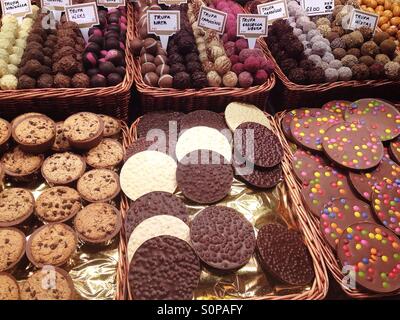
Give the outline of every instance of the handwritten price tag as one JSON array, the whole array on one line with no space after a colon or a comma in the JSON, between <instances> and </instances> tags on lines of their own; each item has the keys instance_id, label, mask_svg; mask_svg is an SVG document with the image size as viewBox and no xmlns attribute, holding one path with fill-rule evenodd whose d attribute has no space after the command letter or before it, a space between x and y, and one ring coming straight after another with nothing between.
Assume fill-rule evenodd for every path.
<instances>
[{"instance_id":1,"label":"handwritten price tag","mask_svg":"<svg viewBox=\"0 0 400 320\"><path fill-rule=\"evenodd\" d=\"M163 4L169 6L174 5L178 5L187 3L187 0L158 0L158 4Z\"/></svg>"},{"instance_id":2,"label":"handwritten price tag","mask_svg":"<svg viewBox=\"0 0 400 320\"><path fill-rule=\"evenodd\" d=\"M202 6L199 13L198 20L198 26L202 28L209 29L216 31L216 32L221 34L224 32L227 18L227 13L203 6Z\"/></svg>"},{"instance_id":3,"label":"handwritten price tag","mask_svg":"<svg viewBox=\"0 0 400 320\"><path fill-rule=\"evenodd\" d=\"M64 11L66 6L68 6L72 4L72 1L70 0L41 0L41 6L42 8L46 8L57 11Z\"/></svg>"},{"instance_id":4,"label":"handwritten price tag","mask_svg":"<svg viewBox=\"0 0 400 320\"><path fill-rule=\"evenodd\" d=\"M379 17L379 15L371 13L368 13L357 9L353 9L350 14L348 19L345 22L345 28L348 29L353 30L357 29L361 27L366 27L370 28L375 32L377 25Z\"/></svg>"},{"instance_id":5,"label":"handwritten price tag","mask_svg":"<svg viewBox=\"0 0 400 320\"><path fill-rule=\"evenodd\" d=\"M176 10L147 10L147 30L149 34L155 34L159 36L163 48L166 49L168 44L169 37L180 30L180 11Z\"/></svg>"},{"instance_id":6,"label":"handwritten price tag","mask_svg":"<svg viewBox=\"0 0 400 320\"><path fill-rule=\"evenodd\" d=\"M126 1L124 0L97 0L97 4L106 8L116 8L127 5L126 4Z\"/></svg>"},{"instance_id":7,"label":"handwritten price tag","mask_svg":"<svg viewBox=\"0 0 400 320\"><path fill-rule=\"evenodd\" d=\"M289 16L287 6L287 4L285 0L276 0L278 1L274 1L257 5L257 9L259 14L268 16L268 24L271 25L275 20L280 19L287 19Z\"/></svg>"},{"instance_id":8,"label":"handwritten price tag","mask_svg":"<svg viewBox=\"0 0 400 320\"><path fill-rule=\"evenodd\" d=\"M97 7L96 3L91 3L81 4L66 6L65 9L67 21L71 21L77 23L81 30L82 34L87 42L88 38L88 34L89 28L95 25L99 25L99 19L98 14Z\"/></svg>"},{"instance_id":9,"label":"handwritten price tag","mask_svg":"<svg viewBox=\"0 0 400 320\"><path fill-rule=\"evenodd\" d=\"M3 15L8 14L21 18L25 17L27 14L31 14L32 13L31 4L30 0L1 0L1 6Z\"/></svg>"},{"instance_id":10,"label":"handwritten price tag","mask_svg":"<svg viewBox=\"0 0 400 320\"><path fill-rule=\"evenodd\" d=\"M334 0L301 0L301 3L303 8L308 16L313 16L330 14L333 12L334 6Z\"/></svg>"},{"instance_id":11,"label":"handwritten price tag","mask_svg":"<svg viewBox=\"0 0 400 320\"><path fill-rule=\"evenodd\" d=\"M249 47L250 49L254 49L257 38L267 36L268 32L268 16L264 15L244 14L237 14L237 35L248 39Z\"/></svg>"}]
</instances>

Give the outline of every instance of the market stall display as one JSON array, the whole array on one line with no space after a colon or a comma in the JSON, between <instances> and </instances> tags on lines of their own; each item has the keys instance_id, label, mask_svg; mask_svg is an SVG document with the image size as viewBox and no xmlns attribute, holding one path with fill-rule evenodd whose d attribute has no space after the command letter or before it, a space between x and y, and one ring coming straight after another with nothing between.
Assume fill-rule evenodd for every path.
<instances>
[{"instance_id":1,"label":"market stall display","mask_svg":"<svg viewBox=\"0 0 400 320\"><path fill-rule=\"evenodd\" d=\"M387 147L398 135L400 112L389 102L368 98L355 101L342 108L339 123L332 125L321 133L322 149L312 152L304 150L302 142L293 139L294 130L307 109L297 109L293 112L277 113L276 120L281 129L281 138L285 151L284 161L293 171L297 179L288 178L295 197L305 204L299 213L311 222L312 227L318 234L317 239L323 244L322 253L336 281L340 283L350 269L354 271L356 287L342 286L343 290L353 298L379 297L387 295L397 295L399 291L399 281L397 269L399 257L398 238L399 230L397 212L397 200L399 191L398 178L400 167L392 160ZM288 121L292 130L285 131Z\"/></svg>"},{"instance_id":2,"label":"market stall display","mask_svg":"<svg viewBox=\"0 0 400 320\"><path fill-rule=\"evenodd\" d=\"M118 235L122 225L122 218L119 209L119 167L123 157L127 139L125 125L116 119L88 112L82 112L71 116L61 123L62 131L57 131L55 122L50 118L42 114L25 114L13 120L11 125L6 126L13 132L10 136L7 130L1 130L1 138L5 147L1 155L1 169L5 171L1 176L0 209L0 288L20 288L8 294L3 289L0 297L6 299L38 300L43 299L67 300L72 299L114 299L118 294L116 279L118 250ZM57 290L41 286L41 280L55 275ZM62 152L53 151L55 145L59 146L60 134L68 141L68 151ZM101 168L95 168L98 163L95 159L117 159ZM112 122L114 138L103 138L106 126L109 130ZM101 276L97 271L93 271L93 266L102 266ZM96 136L96 140L90 139L85 135ZM108 144L111 148L103 148L102 144ZM1 123L8 123L1 119Z\"/></svg>"},{"instance_id":3,"label":"market stall display","mask_svg":"<svg viewBox=\"0 0 400 320\"><path fill-rule=\"evenodd\" d=\"M298 225L292 213L298 209L286 200L287 189L282 177L281 159L282 150L272 118L250 104L232 103L226 107L225 115L226 125L222 126L218 114L207 111L193 111L194 115L207 113L210 123L201 120L200 126L194 126L177 134L176 149L166 148L159 136L152 136L149 119L153 119L159 127L166 128L169 120L186 125L195 116L191 113L179 116L175 113L154 113L146 114L135 122L131 128L132 144L127 149L137 150L126 160L121 173L121 188L130 199L123 200L125 210L120 211L125 220L120 251L125 253L120 258L119 276L125 287L129 299L144 299L150 296L156 299L164 299L171 297L182 299L200 299L206 296L217 298L283 299L287 298L306 299L324 297L325 276L321 268L317 253L304 224ZM257 166L254 171L248 171L250 162L241 160L231 148L239 150L239 139L245 139L239 133L241 124L255 126L264 133L257 140L261 149L269 149L267 156L274 155L274 162L260 162L264 167ZM148 152L179 160L177 165L168 167L174 174L163 175L150 171L152 157L144 157ZM271 259L267 240L276 243L274 254L279 255L278 241L287 241L286 249L293 253L293 259L285 260ZM198 139L203 136L196 133L200 130L208 131L211 136L180 153L180 145L189 145L197 140L186 138L192 133ZM171 188L160 192L153 175L166 180ZM179 248L184 251L190 264L183 265L174 253ZM165 248L162 262L148 248ZM132 181L139 174L141 184L129 185L122 181ZM153 144L149 149L141 149L146 138ZM211 144L209 138L217 136L221 134L221 141ZM233 281L239 283L227 291L222 288ZM250 278L259 280L248 288ZM185 290L177 291L177 286L183 283ZM237 127L235 131L227 130L227 125ZM182 270L179 274L171 274L172 270ZM217 123L225 137L215 128ZM192 170L198 173L190 179ZM217 244L210 240L214 238L219 239ZM160 285L169 290L160 291ZM225 150L225 145L229 146L229 154ZM224 270L223 276L216 270ZM268 140L263 140L264 135L269 136ZM281 293L278 287L286 288ZM188 250L188 242L193 249ZM265 159L264 155L256 159Z\"/></svg>"}]
</instances>

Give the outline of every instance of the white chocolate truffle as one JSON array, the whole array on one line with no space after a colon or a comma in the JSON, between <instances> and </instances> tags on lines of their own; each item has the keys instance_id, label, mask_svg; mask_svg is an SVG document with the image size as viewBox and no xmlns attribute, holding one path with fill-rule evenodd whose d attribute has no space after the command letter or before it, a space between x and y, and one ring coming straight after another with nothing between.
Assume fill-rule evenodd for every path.
<instances>
[{"instance_id":1,"label":"white chocolate truffle","mask_svg":"<svg viewBox=\"0 0 400 320\"><path fill-rule=\"evenodd\" d=\"M23 49L25 49L27 43L26 39L17 39L15 45L15 46L19 47Z\"/></svg>"},{"instance_id":2,"label":"white chocolate truffle","mask_svg":"<svg viewBox=\"0 0 400 320\"><path fill-rule=\"evenodd\" d=\"M16 17L12 15L6 14L8 15L4 15L2 19L2 23L3 25L6 24L17 24L18 22Z\"/></svg>"},{"instance_id":3,"label":"white chocolate truffle","mask_svg":"<svg viewBox=\"0 0 400 320\"><path fill-rule=\"evenodd\" d=\"M7 64L9 60L9 53L4 49L0 49L0 59L6 62Z\"/></svg>"},{"instance_id":4,"label":"white chocolate truffle","mask_svg":"<svg viewBox=\"0 0 400 320\"><path fill-rule=\"evenodd\" d=\"M12 49L12 53L15 54L16 54L21 57L22 57L23 53L24 53L24 49L20 47L16 46L15 45Z\"/></svg>"},{"instance_id":5,"label":"white chocolate truffle","mask_svg":"<svg viewBox=\"0 0 400 320\"><path fill-rule=\"evenodd\" d=\"M11 43L8 39L0 39L0 49L4 49L9 52L12 50L13 45Z\"/></svg>"},{"instance_id":6,"label":"white chocolate truffle","mask_svg":"<svg viewBox=\"0 0 400 320\"><path fill-rule=\"evenodd\" d=\"M9 61L10 63L16 65L14 66L19 66L19 65L21 62L21 57L19 55L15 54L11 54L9 57Z\"/></svg>"},{"instance_id":7,"label":"white chocolate truffle","mask_svg":"<svg viewBox=\"0 0 400 320\"><path fill-rule=\"evenodd\" d=\"M16 77L16 76L10 74L3 76L0 80L0 86L2 90L12 90L17 89L18 84L18 80Z\"/></svg>"},{"instance_id":8,"label":"white chocolate truffle","mask_svg":"<svg viewBox=\"0 0 400 320\"><path fill-rule=\"evenodd\" d=\"M21 29L18 33L18 38L21 39L27 39L27 38L29 35L29 31L27 30L23 30Z\"/></svg>"},{"instance_id":9,"label":"white chocolate truffle","mask_svg":"<svg viewBox=\"0 0 400 320\"><path fill-rule=\"evenodd\" d=\"M16 75L19 69L18 67L12 64L8 64L8 73L12 75Z\"/></svg>"},{"instance_id":10,"label":"white chocolate truffle","mask_svg":"<svg viewBox=\"0 0 400 320\"><path fill-rule=\"evenodd\" d=\"M0 60L0 77L2 77L8 73L8 65L4 60Z\"/></svg>"}]
</instances>

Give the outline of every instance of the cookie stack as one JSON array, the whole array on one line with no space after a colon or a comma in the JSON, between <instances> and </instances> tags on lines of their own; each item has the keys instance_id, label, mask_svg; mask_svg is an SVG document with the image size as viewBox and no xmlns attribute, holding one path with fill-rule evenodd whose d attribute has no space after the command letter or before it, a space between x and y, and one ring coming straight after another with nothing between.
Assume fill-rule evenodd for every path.
<instances>
[{"instance_id":1,"label":"cookie stack","mask_svg":"<svg viewBox=\"0 0 400 320\"><path fill-rule=\"evenodd\" d=\"M120 122L112 117L85 112L81 112L68 117L65 121L57 123L45 115L37 113L30 113L19 116L10 123L0 118L0 145L2 149L0 172L1 179L5 178L11 187L5 188L0 194L0 272L7 271L12 272L24 262L22 258L26 255L29 261L38 271L21 284L16 285L20 290L12 291L9 296L4 289L0 292L0 298L37 299L72 299L75 295L73 283L68 273L57 267L67 267L78 248L79 241L90 245L107 244L118 234L122 224L122 218L115 206L115 200L120 191L119 177L116 171L124 156L124 149L118 140L121 132ZM46 268L46 272L55 272L57 285L59 280L61 286L57 292L39 286L37 280L46 276L40 268ZM0 274L0 288L14 288L16 281L10 274ZM45 181L47 187L35 198L29 186L34 182ZM25 234L33 226L40 226L31 233Z\"/></svg>"},{"instance_id":2,"label":"cookie stack","mask_svg":"<svg viewBox=\"0 0 400 320\"><path fill-rule=\"evenodd\" d=\"M265 270L284 283L295 285L304 285L310 283L314 276L311 257L300 236L296 233L279 224L268 224L260 230L262 237L256 238L254 227L240 212L232 208L217 204L230 196L234 175L252 187L267 189L276 185L283 178L280 163L282 156L282 148L277 138L267 127L269 123L262 111L251 105L232 102L226 109L225 116L206 110L199 110L186 114L175 112L152 113L144 115L137 125L138 139L127 149L127 158L120 174L122 191L132 200L125 223L129 270L129 286L132 299L192 299L199 284L202 271L232 273L245 266L255 254ZM283 250L292 253L293 259L273 258L280 254L282 239L288 241ZM193 217L187 207L208 205ZM283 234L278 242L274 239L279 232ZM245 134L253 133L253 140ZM247 150L257 150L248 154ZM253 161L248 167L249 160Z\"/></svg>"},{"instance_id":3,"label":"cookie stack","mask_svg":"<svg viewBox=\"0 0 400 320\"><path fill-rule=\"evenodd\" d=\"M342 266L351 266L355 268L357 284L364 289L379 293L393 292L400 288L400 279L397 271L400 256L399 247L400 224L398 203L400 167L396 161L397 143L400 132L400 113L395 107L386 102L374 99L361 99L352 103L347 101L330 101L320 108L300 109L291 110L283 119L282 129L287 138L299 146L293 157L293 172L303 187L301 193L305 207L320 220L320 230L328 244L337 255Z\"/></svg>"}]
</instances>

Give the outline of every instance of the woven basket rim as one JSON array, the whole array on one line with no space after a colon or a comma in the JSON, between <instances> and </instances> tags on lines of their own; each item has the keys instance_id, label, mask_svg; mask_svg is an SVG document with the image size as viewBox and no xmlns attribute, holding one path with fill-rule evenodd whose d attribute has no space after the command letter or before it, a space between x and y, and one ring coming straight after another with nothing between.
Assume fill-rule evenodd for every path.
<instances>
[{"instance_id":1,"label":"woven basket rim","mask_svg":"<svg viewBox=\"0 0 400 320\"><path fill-rule=\"evenodd\" d=\"M307 224L303 220L299 219L299 224L296 224L298 230L303 234L305 243L309 249L310 254L312 258L315 272L315 278L309 290L303 292L299 294L291 294L279 296L269 295L242 299L244 300L285 300L289 299L298 300L315 300L322 299L327 295L329 284L326 267L320 256L319 244L314 240L314 236ZM126 258L127 244L124 226L121 230L121 235L119 252L120 252L118 267L119 287L119 293L118 297L123 297L125 293L125 298L129 300L131 297L128 280L128 274L129 266ZM129 139L126 141L131 143L137 139L137 126L141 118L138 118L131 126L129 132ZM127 198L123 194L123 200L121 204L121 215L125 218L129 207ZM278 129L276 128L276 124L272 116L265 113L275 133L278 134ZM291 223L295 224L294 215L291 215ZM283 169L286 173L289 169L283 166ZM290 195L290 187L288 186L288 192Z\"/></svg>"},{"instance_id":2,"label":"woven basket rim","mask_svg":"<svg viewBox=\"0 0 400 320\"><path fill-rule=\"evenodd\" d=\"M342 274L339 262L332 248L328 245L323 236L319 226L320 220L307 210L302 201L300 193L301 191L301 183L295 178L291 164L292 162L293 153L288 142L288 141L281 128L281 124L284 116L286 115L288 111L277 112L274 118L280 133L280 137L284 148L285 156L284 160L285 164L289 168L288 172L284 171L284 173L291 186L290 189L291 193L298 203L299 209L299 214L303 219L308 221L308 225L315 236L314 238L320 248L321 248L320 253L325 263L332 274L335 280L346 294L351 297L358 299L375 298L395 296L400 294L400 289L392 293L382 294L374 293L366 290L350 289L342 285L343 274Z\"/></svg>"},{"instance_id":3,"label":"woven basket rim","mask_svg":"<svg viewBox=\"0 0 400 320\"><path fill-rule=\"evenodd\" d=\"M149 86L144 82L139 61L139 59L134 57L133 60L133 76L138 92L142 94L151 95L159 97L167 96L168 97L189 97L218 96L231 96L238 97L255 94L262 92L270 91L275 86L276 80L275 73L272 73L264 84L257 86L253 86L249 88L240 88L236 87L232 88L228 87L208 87L201 89L196 89L192 88L183 90L172 88L162 88ZM133 19L134 32L137 37L137 23L135 18ZM262 45L263 39L259 39L258 42L262 48L266 47ZM131 9L134 11L133 5ZM266 51L264 54L267 57ZM134 13L132 15L134 18Z\"/></svg>"},{"instance_id":4,"label":"woven basket rim","mask_svg":"<svg viewBox=\"0 0 400 320\"><path fill-rule=\"evenodd\" d=\"M127 33L125 47L125 60L126 64L125 71L125 76L122 82L115 86L90 88L44 88L26 89L4 90L0 90L0 100L5 100L9 99L18 100L49 98L57 98L61 99L79 96L86 97L101 97L109 95L124 93L130 91L133 84L133 57L130 50L129 34L132 33L132 28L133 18L127 13ZM132 4L128 3L128 10Z\"/></svg>"}]
</instances>

